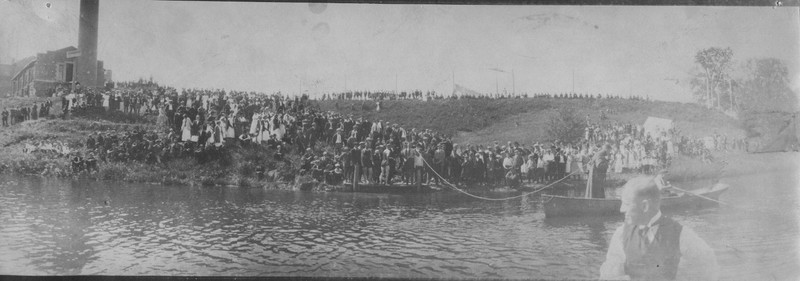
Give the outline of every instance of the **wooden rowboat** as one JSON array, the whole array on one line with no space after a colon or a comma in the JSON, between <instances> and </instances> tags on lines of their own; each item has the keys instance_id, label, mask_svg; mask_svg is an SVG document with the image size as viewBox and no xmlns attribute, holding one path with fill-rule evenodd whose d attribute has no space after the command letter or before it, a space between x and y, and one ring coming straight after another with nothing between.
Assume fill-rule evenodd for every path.
<instances>
[{"instance_id":1,"label":"wooden rowboat","mask_svg":"<svg viewBox=\"0 0 800 281\"><path fill-rule=\"evenodd\" d=\"M544 208L546 217L572 216L601 216L620 215L621 200L617 198L600 199L596 198L570 197L543 194ZM680 195L662 198L661 205L661 210L680 210L694 208L701 208L718 206L718 203L693 195L682 193ZM728 189L728 186L724 184L717 184L710 188L706 188L693 191L694 194L717 200L722 193Z\"/></svg>"}]
</instances>

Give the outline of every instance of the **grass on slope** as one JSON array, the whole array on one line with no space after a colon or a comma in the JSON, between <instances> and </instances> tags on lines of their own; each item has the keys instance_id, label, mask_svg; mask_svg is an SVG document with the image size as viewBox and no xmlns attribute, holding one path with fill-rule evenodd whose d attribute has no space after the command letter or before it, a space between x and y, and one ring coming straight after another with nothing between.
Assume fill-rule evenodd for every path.
<instances>
[{"instance_id":1,"label":"grass on slope","mask_svg":"<svg viewBox=\"0 0 800 281\"><path fill-rule=\"evenodd\" d=\"M370 120L381 120L397 123L408 128L427 128L454 136L455 140L462 143L486 143L492 141L518 141L525 143L550 140L546 132L546 123L557 108L568 107L584 118L587 114L594 120L598 120L602 110L611 110L607 120L600 122L609 124L615 121L642 124L648 116L673 119L678 127L685 135L697 137L707 136L717 132L731 136L744 136L737 121L719 112L710 111L698 105L670 102L651 102L620 99L561 99L525 98L493 100L472 99L420 101L414 100L384 100L380 112L375 111L375 101L352 101L338 100L317 102L321 109L362 116Z\"/></svg>"},{"instance_id":2,"label":"grass on slope","mask_svg":"<svg viewBox=\"0 0 800 281\"><path fill-rule=\"evenodd\" d=\"M469 99L453 100L446 99L427 102L416 100L385 100L382 104L382 108L380 112L375 111L376 105L374 101L349 101L343 100L335 101L320 101L316 102L322 110L338 112L344 114L352 114L356 117L361 116L369 120L382 120L397 123L405 128L430 129L454 136L457 131L475 131L491 125L511 115L544 108L544 104L525 102L521 99L513 99L489 101Z\"/></svg>"}]
</instances>

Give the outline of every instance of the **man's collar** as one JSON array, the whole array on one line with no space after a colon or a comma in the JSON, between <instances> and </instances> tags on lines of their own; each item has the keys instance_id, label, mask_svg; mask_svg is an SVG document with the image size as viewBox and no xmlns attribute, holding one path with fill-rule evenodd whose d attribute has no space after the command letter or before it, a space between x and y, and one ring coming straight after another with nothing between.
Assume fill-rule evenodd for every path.
<instances>
[{"instance_id":1,"label":"man's collar","mask_svg":"<svg viewBox=\"0 0 800 281\"><path fill-rule=\"evenodd\" d=\"M652 227L662 216L662 214L660 210L656 213L657 214L653 216L650 221L647 225L647 227Z\"/></svg>"}]
</instances>

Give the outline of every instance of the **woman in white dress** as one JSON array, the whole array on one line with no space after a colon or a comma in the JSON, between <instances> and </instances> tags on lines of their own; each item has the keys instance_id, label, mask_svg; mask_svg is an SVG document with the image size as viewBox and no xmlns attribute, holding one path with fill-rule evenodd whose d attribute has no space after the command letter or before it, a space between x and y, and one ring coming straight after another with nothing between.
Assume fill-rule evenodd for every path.
<instances>
[{"instance_id":1,"label":"woman in white dress","mask_svg":"<svg viewBox=\"0 0 800 281\"><path fill-rule=\"evenodd\" d=\"M236 138L236 136L234 126L234 116L236 115L231 115L230 118L226 118L226 126L225 137L228 138Z\"/></svg>"},{"instance_id":2,"label":"woman in white dress","mask_svg":"<svg viewBox=\"0 0 800 281\"><path fill-rule=\"evenodd\" d=\"M259 122L261 123L261 128L259 136L259 143L269 140L270 129L269 126L269 122L267 118L261 118L263 119Z\"/></svg>"},{"instance_id":3,"label":"woman in white dress","mask_svg":"<svg viewBox=\"0 0 800 281\"><path fill-rule=\"evenodd\" d=\"M216 126L214 128L214 136L213 134L214 143L216 146L220 146L224 144L224 131L223 127L224 125L222 121L221 120L216 122Z\"/></svg>"},{"instance_id":4,"label":"woman in white dress","mask_svg":"<svg viewBox=\"0 0 800 281\"><path fill-rule=\"evenodd\" d=\"M182 123L181 130L182 130L181 141L185 142L191 140L191 127L192 123L191 119L187 116L185 116Z\"/></svg>"},{"instance_id":5,"label":"woman in white dress","mask_svg":"<svg viewBox=\"0 0 800 281\"><path fill-rule=\"evenodd\" d=\"M623 155L621 151L617 150L616 154L615 152L614 167L614 172L620 174L618 173L622 173L623 167Z\"/></svg>"},{"instance_id":6,"label":"woman in white dress","mask_svg":"<svg viewBox=\"0 0 800 281\"><path fill-rule=\"evenodd\" d=\"M203 131L202 135L203 133L204 142L207 147L212 145L214 144L214 140L213 136L214 132L214 126L211 122L205 125L204 133Z\"/></svg>"},{"instance_id":7,"label":"woman in white dress","mask_svg":"<svg viewBox=\"0 0 800 281\"><path fill-rule=\"evenodd\" d=\"M166 111L164 106L160 106L159 109L159 113L157 119L157 126L159 131L168 129Z\"/></svg>"},{"instance_id":8,"label":"woman in white dress","mask_svg":"<svg viewBox=\"0 0 800 281\"><path fill-rule=\"evenodd\" d=\"M629 170L633 170L634 169L633 160L634 154L632 148L629 146L627 146L625 150L625 164L624 168Z\"/></svg>"},{"instance_id":9,"label":"woman in white dress","mask_svg":"<svg viewBox=\"0 0 800 281\"><path fill-rule=\"evenodd\" d=\"M249 133L253 135L257 135L258 133L258 129L259 121L261 114L259 113L254 113L252 117L251 123L249 129Z\"/></svg>"},{"instance_id":10,"label":"woman in white dress","mask_svg":"<svg viewBox=\"0 0 800 281\"><path fill-rule=\"evenodd\" d=\"M102 100L102 105L107 111L109 108L109 98L110 98L109 94L104 93L103 95L102 93L103 102Z\"/></svg>"},{"instance_id":11,"label":"woman in white dress","mask_svg":"<svg viewBox=\"0 0 800 281\"><path fill-rule=\"evenodd\" d=\"M262 140L261 135L262 137L263 124L260 119L256 119L258 120L254 120L256 125L254 132L254 136L252 139L254 143L261 144Z\"/></svg>"},{"instance_id":12,"label":"woman in white dress","mask_svg":"<svg viewBox=\"0 0 800 281\"><path fill-rule=\"evenodd\" d=\"M645 163L646 158L646 154L642 145L638 145L636 148L636 158L635 167L640 173L642 172L642 168Z\"/></svg>"}]
</instances>

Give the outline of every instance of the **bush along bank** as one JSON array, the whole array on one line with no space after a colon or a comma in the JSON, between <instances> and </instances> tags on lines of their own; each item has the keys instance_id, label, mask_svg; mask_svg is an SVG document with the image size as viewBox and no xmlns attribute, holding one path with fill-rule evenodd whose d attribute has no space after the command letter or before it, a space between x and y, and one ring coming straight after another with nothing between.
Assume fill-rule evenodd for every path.
<instances>
[{"instance_id":1,"label":"bush along bank","mask_svg":"<svg viewBox=\"0 0 800 281\"><path fill-rule=\"evenodd\" d=\"M284 189L292 189L296 172L294 162L298 162L299 158L287 156L275 159L276 150L234 145L219 148L215 151L208 150L167 160L162 162L119 161L110 159L104 161L91 157L80 159L73 156L57 154L41 151L18 153L4 156L0 163L0 173L9 174L36 175L51 177L147 183L154 183L166 185L220 186L262 187Z\"/></svg>"},{"instance_id":2,"label":"bush along bank","mask_svg":"<svg viewBox=\"0 0 800 281\"><path fill-rule=\"evenodd\" d=\"M171 154L153 154L156 148L164 148L167 142L159 140L152 125L133 125L81 119L52 119L31 121L10 127L0 127L0 174L35 175L64 178L81 178L113 181L144 182L172 185L233 185L251 187L291 188L299 161L292 153L281 153L277 159L277 149L263 146L257 147L246 142L243 146L236 140L220 147L200 151L187 146L176 146L164 150ZM101 147L99 143L86 143L87 136L97 137L101 135L117 141L108 141ZM132 141L144 139L146 134L157 139L152 148Z\"/></svg>"}]
</instances>

